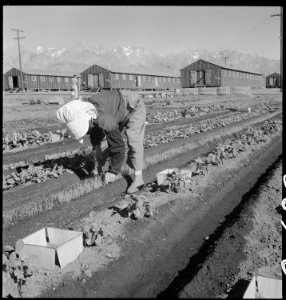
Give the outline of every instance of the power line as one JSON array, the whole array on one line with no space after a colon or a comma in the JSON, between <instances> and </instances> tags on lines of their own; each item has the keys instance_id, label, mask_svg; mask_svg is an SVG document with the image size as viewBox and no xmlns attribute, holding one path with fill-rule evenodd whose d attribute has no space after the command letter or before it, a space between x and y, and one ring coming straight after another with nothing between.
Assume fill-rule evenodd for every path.
<instances>
[{"instance_id":1,"label":"power line","mask_svg":"<svg viewBox=\"0 0 286 300\"><path fill-rule=\"evenodd\" d=\"M223 48L227 47L232 44L238 41L245 36L256 29L259 26L267 20L269 21L270 20L268 15L267 17L257 24L249 29L244 33L240 36L231 42L227 44L224 46L223 47Z\"/></svg>"},{"instance_id":2,"label":"power line","mask_svg":"<svg viewBox=\"0 0 286 300\"><path fill-rule=\"evenodd\" d=\"M279 14L274 14L270 16L273 17L279 16L280 18L280 78L281 76L280 83L280 87L282 94L283 92L283 6L281 6L281 13Z\"/></svg>"},{"instance_id":3,"label":"power line","mask_svg":"<svg viewBox=\"0 0 286 300\"><path fill-rule=\"evenodd\" d=\"M21 87L24 91L23 80L22 66L21 63L21 56L20 43L20 39L24 39L26 37L21 37L19 36L19 32L24 32L23 30L15 29L11 29L12 31L16 31L17 33L17 38L13 38L18 40L18 44L19 58L20 71L21 81Z\"/></svg>"},{"instance_id":4,"label":"power line","mask_svg":"<svg viewBox=\"0 0 286 300\"><path fill-rule=\"evenodd\" d=\"M230 57L228 56L224 56L225 61L225 65L227 65L226 62L228 60L226 59Z\"/></svg>"}]
</instances>

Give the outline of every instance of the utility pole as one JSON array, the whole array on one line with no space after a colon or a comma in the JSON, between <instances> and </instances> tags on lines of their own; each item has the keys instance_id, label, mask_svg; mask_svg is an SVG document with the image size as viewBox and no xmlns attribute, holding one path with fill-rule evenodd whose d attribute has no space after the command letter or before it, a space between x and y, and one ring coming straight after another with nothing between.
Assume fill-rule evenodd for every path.
<instances>
[{"instance_id":1,"label":"utility pole","mask_svg":"<svg viewBox=\"0 0 286 300\"><path fill-rule=\"evenodd\" d=\"M17 33L17 38L13 38L18 40L18 44L19 58L20 71L21 77L21 86L24 91L23 78L22 67L21 62L21 58L20 43L20 39L24 39L26 37L21 37L19 36L19 32L24 32L23 30L15 29L11 29L12 31L16 31Z\"/></svg>"},{"instance_id":2,"label":"utility pole","mask_svg":"<svg viewBox=\"0 0 286 300\"><path fill-rule=\"evenodd\" d=\"M226 56L224 56L225 64L226 66L226 59L230 57Z\"/></svg>"},{"instance_id":3,"label":"utility pole","mask_svg":"<svg viewBox=\"0 0 286 300\"><path fill-rule=\"evenodd\" d=\"M283 6L281 6L281 12L282 13L278 14L271 15L271 17L280 16L280 75L281 79L280 82L281 88L281 93L283 93Z\"/></svg>"}]
</instances>

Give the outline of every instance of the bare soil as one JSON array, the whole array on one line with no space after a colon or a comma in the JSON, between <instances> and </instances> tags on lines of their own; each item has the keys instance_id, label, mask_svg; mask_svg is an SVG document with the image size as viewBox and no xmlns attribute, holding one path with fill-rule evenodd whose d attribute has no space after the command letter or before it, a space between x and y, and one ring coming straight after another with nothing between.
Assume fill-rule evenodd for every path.
<instances>
[{"instance_id":1,"label":"bare soil","mask_svg":"<svg viewBox=\"0 0 286 300\"><path fill-rule=\"evenodd\" d=\"M154 212L154 217L146 220L134 221L122 216L119 222L117 213L111 219L112 211L108 213L104 208L95 211L99 213L95 219L100 222L104 218L107 231L113 236L109 244L115 247L104 248L105 257L109 258L110 263L106 264L106 260L102 260L102 256L94 253L91 260L86 260L85 252L74 265L84 261L94 273L93 277L84 279L77 273L79 277L65 281L64 285L57 288L52 292L43 293L42 297L61 297L69 295L75 297L154 297L167 288L180 269L188 262L189 258L198 253L204 245L205 238L211 235L224 217L232 212L235 207L240 203L243 195L248 192L269 164L273 164L281 152L281 140L278 136L278 140L267 146L243 155L238 159L227 163L219 168L215 167L211 169L206 177L198 179L196 190L187 193L177 194L166 194L159 192L154 193L146 191L141 194L147 197ZM76 229L79 224L92 222L91 218L86 218L72 224ZM124 199L120 198L112 202L112 206L124 206ZM103 263L104 267L100 269L97 258ZM95 249L94 251L102 253L100 249ZM276 243L278 248L279 239Z\"/></svg>"},{"instance_id":2,"label":"bare soil","mask_svg":"<svg viewBox=\"0 0 286 300\"><path fill-rule=\"evenodd\" d=\"M282 160L280 158L262 174L258 181L248 193L244 195L242 202L228 215L222 220L220 225L204 244L199 251L202 255L202 260L198 254L190 258L188 266L179 272L179 274L165 291L160 293L160 297L171 296L182 298L241 298L253 276L260 275L280 279L282 279L281 268L282 242L281 211L279 214L279 208L281 204L282 192L281 180L282 168Z\"/></svg>"},{"instance_id":3,"label":"bare soil","mask_svg":"<svg viewBox=\"0 0 286 300\"><path fill-rule=\"evenodd\" d=\"M218 166L211 166L206 176L198 176L192 190L176 193L167 193L148 186L136 195L149 201L153 216L135 219L121 212L133 201L132 197L125 195L127 180L121 179L72 201L22 220L3 230L3 244L13 244L18 239L46 226L82 230L83 225L97 224L101 226L104 234L102 243L95 247L86 247L80 257L63 269L57 268L52 271L44 271L34 266L34 273L23 287L23 297L154 297L158 296L193 297L227 297L242 280L249 280L254 271L261 267L259 271L276 276L278 271L276 266L281 248L281 231L278 226L279 217L274 210L281 200L281 190L276 183L281 165L277 160L282 154L282 138L280 132L267 142L253 146L248 150ZM163 169L183 166L189 161L210 151L217 143L236 136L237 132L244 130L249 126L260 123L271 117L279 115L263 112L260 117L255 117L185 139L146 149L146 158L150 163L153 157L159 157L173 150L172 158L148 165L143 174L146 183L152 183L155 179L155 174ZM4 208L13 207L32 198L58 191L79 181L75 174L66 174L57 179L51 179L43 183L20 187L4 193ZM30 150L4 155L4 161L33 160L52 153L70 150L76 147L72 140L39 147L37 150ZM281 107L281 99L269 96L255 96L255 98L241 100L242 110L248 107L253 100L257 105L266 100L274 106ZM172 123L181 124L224 115L230 113L225 111L207 116L201 116ZM147 131L156 131L164 128L165 124L148 125ZM192 99L202 103L214 103L214 98L209 97ZM233 113L238 112L233 99L222 99L232 105ZM238 248L244 250L235 255Z\"/></svg>"}]
</instances>

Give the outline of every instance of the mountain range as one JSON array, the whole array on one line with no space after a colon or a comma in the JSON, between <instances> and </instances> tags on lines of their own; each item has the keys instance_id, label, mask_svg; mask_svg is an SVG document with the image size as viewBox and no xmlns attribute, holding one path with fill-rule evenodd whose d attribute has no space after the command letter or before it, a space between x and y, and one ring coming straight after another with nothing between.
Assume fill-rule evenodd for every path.
<instances>
[{"instance_id":1,"label":"mountain range","mask_svg":"<svg viewBox=\"0 0 286 300\"><path fill-rule=\"evenodd\" d=\"M129 46L118 46L117 48L107 49L100 47L89 46L84 42L80 42L69 48L57 49L53 47L45 48L40 46L33 48L21 45L21 54L22 68L42 70L62 72L71 72L78 73L95 64L116 72L117 71L140 73L159 74L169 74L172 76L180 76L179 70L197 60L202 59L231 68L260 73L267 75L274 72L280 73L280 60L271 59L252 54L246 54L232 50L210 51L203 49L187 49L176 53L158 54L141 47ZM5 72L13 67L19 68L19 58L18 49L15 44L14 48L3 47L3 71Z\"/></svg>"}]
</instances>

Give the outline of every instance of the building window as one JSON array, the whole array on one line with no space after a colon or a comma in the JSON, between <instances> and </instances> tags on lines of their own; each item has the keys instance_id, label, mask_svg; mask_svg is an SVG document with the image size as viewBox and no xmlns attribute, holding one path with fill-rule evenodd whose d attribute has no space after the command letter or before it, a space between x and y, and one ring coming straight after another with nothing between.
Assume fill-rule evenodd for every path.
<instances>
[{"instance_id":1,"label":"building window","mask_svg":"<svg viewBox=\"0 0 286 300\"><path fill-rule=\"evenodd\" d=\"M40 76L41 81L45 81L45 76Z\"/></svg>"},{"instance_id":2,"label":"building window","mask_svg":"<svg viewBox=\"0 0 286 300\"><path fill-rule=\"evenodd\" d=\"M57 82L61 82L61 77L57 77Z\"/></svg>"},{"instance_id":3,"label":"building window","mask_svg":"<svg viewBox=\"0 0 286 300\"><path fill-rule=\"evenodd\" d=\"M122 79L125 80L126 80L126 74L122 74Z\"/></svg>"},{"instance_id":4,"label":"building window","mask_svg":"<svg viewBox=\"0 0 286 300\"><path fill-rule=\"evenodd\" d=\"M133 75L129 75L129 80L133 80Z\"/></svg>"},{"instance_id":5,"label":"building window","mask_svg":"<svg viewBox=\"0 0 286 300\"><path fill-rule=\"evenodd\" d=\"M177 78L177 82L179 83L180 82L180 78Z\"/></svg>"},{"instance_id":6,"label":"building window","mask_svg":"<svg viewBox=\"0 0 286 300\"><path fill-rule=\"evenodd\" d=\"M231 72L232 71L228 70L228 76L231 77Z\"/></svg>"},{"instance_id":7,"label":"building window","mask_svg":"<svg viewBox=\"0 0 286 300\"><path fill-rule=\"evenodd\" d=\"M115 75L115 79L118 80L119 80L119 74L117 72Z\"/></svg>"},{"instance_id":8,"label":"building window","mask_svg":"<svg viewBox=\"0 0 286 300\"><path fill-rule=\"evenodd\" d=\"M53 79L53 77L49 77L49 81L51 82L55 81Z\"/></svg>"},{"instance_id":9,"label":"building window","mask_svg":"<svg viewBox=\"0 0 286 300\"><path fill-rule=\"evenodd\" d=\"M237 73L237 78L239 78L239 72L235 72Z\"/></svg>"},{"instance_id":10,"label":"building window","mask_svg":"<svg viewBox=\"0 0 286 300\"><path fill-rule=\"evenodd\" d=\"M36 81L36 75L32 75L32 81Z\"/></svg>"},{"instance_id":11,"label":"building window","mask_svg":"<svg viewBox=\"0 0 286 300\"><path fill-rule=\"evenodd\" d=\"M69 82L69 78L65 77L65 82L68 83Z\"/></svg>"},{"instance_id":12,"label":"building window","mask_svg":"<svg viewBox=\"0 0 286 300\"><path fill-rule=\"evenodd\" d=\"M227 74L227 70L224 70L224 75L226 78Z\"/></svg>"}]
</instances>

